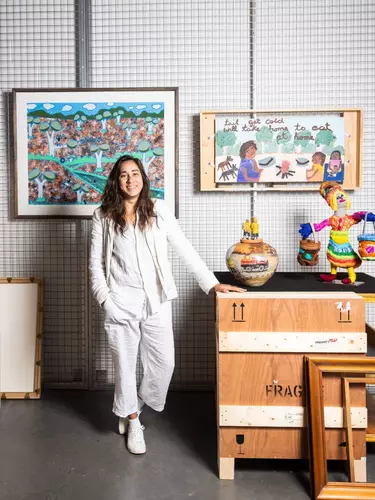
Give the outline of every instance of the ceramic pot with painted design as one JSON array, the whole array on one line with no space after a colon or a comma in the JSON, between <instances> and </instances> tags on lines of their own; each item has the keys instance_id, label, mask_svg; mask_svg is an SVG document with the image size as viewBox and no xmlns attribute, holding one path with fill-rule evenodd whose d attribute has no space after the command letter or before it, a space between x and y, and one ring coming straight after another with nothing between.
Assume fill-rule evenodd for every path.
<instances>
[{"instance_id":1,"label":"ceramic pot with painted design","mask_svg":"<svg viewBox=\"0 0 375 500\"><path fill-rule=\"evenodd\" d=\"M237 243L231 246L228 250L226 256L226 261L228 269L238 281L248 286L260 287L266 283L273 275L277 268L279 259L276 251L272 246L265 242L261 238L251 239L243 238Z\"/></svg>"}]
</instances>

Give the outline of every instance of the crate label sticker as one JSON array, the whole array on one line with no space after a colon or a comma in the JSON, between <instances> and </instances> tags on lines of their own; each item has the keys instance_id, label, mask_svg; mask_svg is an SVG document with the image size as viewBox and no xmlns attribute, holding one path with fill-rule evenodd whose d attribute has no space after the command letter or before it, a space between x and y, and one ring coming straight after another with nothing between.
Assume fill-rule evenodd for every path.
<instances>
[{"instance_id":1,"label":"crate label sticker","mask_svg":"<svg viewBox=\"0 0 375 500\"><path fill-rule=\"evenodd\" d=\"M314 341L313 345L316 350L320 350L322 351L329 350L338 343L338 338L336 337L328 337L330 338L324 337L320 337L322 338L316 338Z\"/></svg>"},{"instance_id":2,"label":"crate label sticker","mask_svg":"<svg viewBox=\"0 0 375 500\"><path fill-rule=\"evenodd\" d=\"M304 408L300 408L302 409L297 409L294 411L289 411L284 415L285 421L289 423L290 424L299 424L303 423L304 415Z\"/></svg>"}]
</instances>

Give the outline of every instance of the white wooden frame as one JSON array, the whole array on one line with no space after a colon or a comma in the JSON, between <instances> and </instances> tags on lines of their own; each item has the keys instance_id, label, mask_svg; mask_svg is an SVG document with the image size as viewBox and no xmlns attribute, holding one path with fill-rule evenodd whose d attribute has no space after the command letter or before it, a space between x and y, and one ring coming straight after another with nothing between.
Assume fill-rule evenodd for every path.
<instances>
[{"instance_id":1,"label":"white wooden frame","mask_svg":"<svg viewBox=\"0 0 375 500\"><path fill-rule=\"evenodd\" d=\"M0 340L1 344L0 355L0 394L2 399L39 399L41 394L42 335L43 331L43 286L41 280L33 278L0 278L0 287L6 287L6 293L3 297L3 301L0 305L1 315L1 327Z\"/></svg>"}]
</instances>

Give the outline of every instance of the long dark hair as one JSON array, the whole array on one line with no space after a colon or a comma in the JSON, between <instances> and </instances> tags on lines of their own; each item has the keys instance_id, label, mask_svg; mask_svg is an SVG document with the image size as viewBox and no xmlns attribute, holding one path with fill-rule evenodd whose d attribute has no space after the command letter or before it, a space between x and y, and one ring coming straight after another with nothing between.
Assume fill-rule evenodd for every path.
<instances>
[{"instance_id":1,"label":"long dark hair","mask_svg":"<svg viewBox=\"0 0 375 500\"><path fill-rule=\"evenodd\" d=\"M120 187L120 176L121 164L126 161L133 161L139 167L143 182L143 187L136 204L135 209L137 216L137 221L141 230L144 230L147 226L151 226L153 222L157 217L154 208L154 204L150 196L150 183L142 163L139 159L135 158L130 155L124 155L119 158L114 165L108 177L106 186L103 194L101 207L105 216L113 220L115 224L115 229L120 233L128 227L124 200L125 196Z\"/></svg>"}]
</instances>

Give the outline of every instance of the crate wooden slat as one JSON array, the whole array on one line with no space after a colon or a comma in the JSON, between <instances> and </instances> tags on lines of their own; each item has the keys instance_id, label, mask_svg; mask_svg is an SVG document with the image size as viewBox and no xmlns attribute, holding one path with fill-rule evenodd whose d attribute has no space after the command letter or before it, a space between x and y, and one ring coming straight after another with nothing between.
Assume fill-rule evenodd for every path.
<instances>
[{"instance_id":1,"label":"crate wooden slat","mask_svg":"<svg viewBox=\"0 0 375 500\"><path fill-rule=\"evenodd\" d=\"M218 334L219 352L282 352L289 353L293 352L316 353L324 352L335 353L367 353L367 338L366 333L352 332L282 332L281 336L279 332L246 332L246 336L241 332L236 331L224 332L220 331Z\"/></svg>"},{"instance_id":2,"label":"crate wooden slat","mask_svg":"<svg viewBox=\"0 0 375 500\"><path fill-rule=\"evenodd\" d=\"M271 428L241 428L229 427L220 429L220 458L247 458L268 459L272 458L283 459L308 459L308 436L306 428L293 428L289 429ZM326 435L327 459L346 460L346 441L344 429L327 429ZM353 430L354 454L354 458L358 460L366 456L366 430L362 429ZM243 445L236 444L238 440L237 436L243 436Z\"/></svg>"},{"instance_id":3,"label":"crate wooden slat","mask_svg":"<svg viewBox=\"0 0 375 500\"><path fill-rule=\"evenodd\" d=\"M306 426L307 415L304 407L297 406L257 406L235 405L219 405L219 425L222 427L267 427L298 428ZM344 428L344 413L342 407L336 407L324 406L325 428ZM367 429L368 423L367 407L355 407L351 405L351 427L357 428Z\"/></svg>"},{"instance_id":4,"label":"crate wooden slat","mask_svg":"<svg viewBox=\"0 0 375 500\"><path fill-rule=\"evenodd\" d=\"M219 325L219 331L226 332L234 331L247 332L355 332L364 333L365 313L365 303L363 299L353 292L340 293L336 292L317 293L313 292L285 293L251 292L247 293L231 293L230 295L222 293L217 293L217 321Z\"/></svg>"},{"instance_id":5,"label":"crate wooden slat","mask_svg":"<svg viewBox=\"0 0 375 500\"><path fill-rule=\"evenodd\" d=\"M218 382L218 405L246 405L305 406L303 362L304 353L220 353L218 364L218 370L220 374ZM324 389L325 405L330 406L343 406L340 375L331 374L324 377ZM356 385L351 388L351 400L353 406L365 406L365 388L360 385ZM364 356L361 354L346 355L346 357L358 358ZM324 352L323 357L331 355Z\"/></svg>"}]
</instances>

